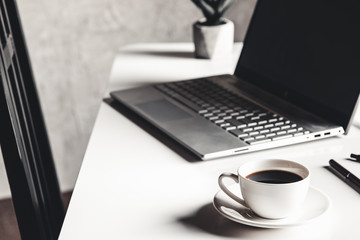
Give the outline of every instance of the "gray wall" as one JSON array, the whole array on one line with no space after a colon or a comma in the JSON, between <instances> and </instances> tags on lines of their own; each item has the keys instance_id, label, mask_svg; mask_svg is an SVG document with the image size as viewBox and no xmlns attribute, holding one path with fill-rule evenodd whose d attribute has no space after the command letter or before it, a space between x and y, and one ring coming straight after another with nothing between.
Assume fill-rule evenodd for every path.
<instances>
[{"instance_id":1,"label":"gray wall","mask_svg":"<svg viewBox=\"0 0 360 240\"><path fill-rule=\"evenodd\" d=\"M107 82L111 66L117 48L129 44L139 42L187 42L192 41L191 30L191 24L202 16L200 11L189 0L49 0L18 0L18 4L35 76L49 134L62 190L72 189L74 185L82 161L95 119ZM226 16L236 23L235 41L242 41L255 4L257 0L239 0ZM3 164L0 168L0 197L8 195Z\"/></svg>"}]
</instances>

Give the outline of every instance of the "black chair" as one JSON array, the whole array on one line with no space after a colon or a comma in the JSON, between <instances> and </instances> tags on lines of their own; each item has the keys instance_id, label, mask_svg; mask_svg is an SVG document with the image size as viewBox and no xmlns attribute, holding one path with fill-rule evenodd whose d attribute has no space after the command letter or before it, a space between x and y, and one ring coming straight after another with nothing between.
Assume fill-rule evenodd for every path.
<instances>
[{"instance_id":1,"label":"black chair","mask_svg":"<svg viewBox=\"0 0 360 240\"><path fill-rule=\"evenodd\" d=\"M0 143L10 187L19 229L22 239L41 240L57 239L64 219L64 209L49 142L39 101L28 55L15 0L0 0L1 13L0 11L1 24L0 34L1 39L0 48L1 53L0 70Z\"/></svg>"}]
</instances>

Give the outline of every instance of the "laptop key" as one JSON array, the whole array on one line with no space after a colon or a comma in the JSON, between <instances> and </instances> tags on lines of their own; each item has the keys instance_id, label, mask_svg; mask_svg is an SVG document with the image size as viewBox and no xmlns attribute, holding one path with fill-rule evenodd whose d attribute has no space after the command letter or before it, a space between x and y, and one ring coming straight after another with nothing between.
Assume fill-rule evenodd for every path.
<instances>
[{"instance_id":1,"label":"laptop key","mask_svg":"<svg viewBox=\"0 0 360 240\"><path fill-rule=\"evenodd\" d=\"M265 135L267 136L265 137L269 138L277 135L274 133L270 133Z\"/></svg>"},{"instance_id":2,"label":"laptop key","mask_svg":"<svg viewBox=\"0 0 360 240\"><path fill-rule=\"evenodd\" d=\"M222 119L217 119L212 121L216 124L222 123L225 121Z\"/></svg>"},{"instance_id":3,"label":"laptop key","mask_svg":"<svg viewBox=\"0 0 360 240\"><path fill-rule=\"evenodd\" d=\"M205 117L210 117L214 115L213 113L209 113L205 112L204 114L201 114Z\"/></svg>"},{"instance_id":4,"label":"laptop key","mask_svg":"<svg viewBox=\"0 0 360 240\"><path fill-rule=\"evenodd\" d=\"M297 132L297 129L290 129L286 131L288 132L286 133L293 133Z\"/></svg>"},{"instance_id":5,"label":"laptop key","mask_svg":"<svg viewBox=\"0 0 360 240\"><path fill-rule=\"evenodd\" d=\"M263 129L265 130L260 130L260 134L267 133L271 132L270 131L269 129Z\"/></svg>"},{"instance_id":6,"label":"laptop key","mask_svg":"<svg viewBox=\"0 0 360 240\"><path fill-rule=\"evenodd\" d=\"M240 137L246 137L242 135L244 134L241 130L237 129L232 130L228 131L235 136L238 137L242 136ZM246 135L247 137L247 134Z\"/></svg>"},{"instance_id":7,"label":"laptop key","mask_svg":"<svg viewBox=\"0 0 360 240\"><path fill-rule=\"evenodd\" d=\"M242 138L249 136L248 133L241 133L243 134L239 134L239 136L237 137Z\"/></svg>"},{"instance_id":8,"label":"laptop key","mask_svg":"<svg viewBox=\"0 0 360 240\"><path fill-rule=\"evenodd\" d=\"M260 133L257 131L252 131L254 132L249 132L249 136L258 135Z\"/></svg>"},{"instance_id":9,"label":"laptop key","mask_svg":"<svg viewBox=\"0 0 360 240\"><path fill-rule=\"evenodd\" d=\"M204 109L202 109L197 112L200 114L212 114L207 112L209 111L205 109ZM200 106L200 108L201 108L201 107Z\"/></svg>"},{"instance_id":10,"label":"laptop key","mask_svg":"<svg viewBox=\"0 0 360 240\"><path fill-rule=\"evenodd\" d=\"M285 126L281 126L281 130L288 129L290 128L290 125L283 125Z\"/></svg>"},{"instance_id":11,"label":"laptop key","mask_svg":"<svg viewBox=\"0 0 360 240\"><path fill-rule=\"evenodd\" d=\"M248 133L244 133L241 131L237 129L229 131L234 135L239 138L244 138L249 136Z\"/></svg>"},{"instance_id":12,"label":"laptop key","mask_svg":"<svg viewBox=\"0 0 360 240\"><path fill-rule=\"evenodd\" d=\"M219 123L217 124L221 127L226 127L230 126L230 123L226 123L225 122L221 123Z\"/></svg>"},{"instance_id":13,"label":"laptop key","mask_svg":"<svg viewBox=\"0 0 360 240\"><path fill-rule=\"evenodd\" d=\"M272 118L267 121L270 123L272 123L277 121L277 118Z\"/></svg>"},{"instance_id":14,"label":"laptop key","mask_svg":"<svg viewBox=\"0 0 360 240\"><path fill-rule=\"evenodd\" d=\"M255 122L250 122L249 124L248 122L248 127L252 127L257 125L257 123Z\"/></svg>"},{"instance_id":15,"label":"laptop key","mask_svg":"<svg viewBox=\"0 0 360 240\"><path fill-rule=\"evenodd\" d=\"M278 127L273 127L275 128L271 128L270 131L273 132L279 131L281 129Z\"/></svg>"},{"instance_id":16,"label":"laptop key","mask_svg":"<svg viewBox=\"0 0 360 240\"><path fill-rule=\"evenodd\" d=\"M246 142L254 140L254 137L246 137L248 138L244 137L246 138L242 138L240 139Z\"/></svg>"},{"instance_id":17,"label":"laptop key","mask_svg":"<svg viewBox=\"0 0 360 240\"><path fill-rule=\"evenodd\" d=\"M259 113L258 116L261 117L266 116L268 114L266 113Z\"/></svg>"},{"instance_id":18,"label":"laptop key","mask_svg":"<svg viewBox=\"0 0 360 240\"><path fill-rule=\"evenodd\" d=\"M258 130L263 129L263 126L258 126L254 127L254 130Z\"/></svg>"},{"instance_id":19,"label":"laptop key","mask_svg":"<svg viewBox=\"0 0 360 240\"><path fill-rule=\"evenodd\" d=\"M246 128L242 130L244 131L242 132L249 132L253 131L253 128Z\"/></svg>"},{"instance_id":20,"label":"laptop key","mask_svg":"<svg viewBox=\"0 0 360 240\"><path fill-rule=\"evenodd\" d=\"M266 135L259 135L255 136L255 138L256 140L261 139L267 138L264 136Z\"/></svg>"},{"instance_id":21,"label":"laptop key","mask_svg":"<svg viewBox=\"0 0 360 240\"><path fill-rule=\"evenodd\" d=\"M235 118L237 119L244 119L246 117L244 115L240 115Z\"/></svg>"},{"instance_id":22,"label":"laptop key","mask_svg":"<svg viewBox=\"0 0 360 240\"><path fill-rule=\"evenodd\" d=\"M233 130L237 129L236 128L235 126L226 126L224 127L223 127L226 131Z\"/></svg>"},{"instance_id":23,"label":"laptop key","mask_svg":"<svg viewBox=\"0 0 360 240\"><path fill-rule=\"evenodd\" d=\"M216 116L212 116L208 118L209 120L214 121L219 119L220 118Z\"/></svg>"},{"instance_id":24,"label":"laptop key","mask_svg":"<svg viewBox=\"0 0 360 240\"><path fill-rule=\"evenodd\" d=\"M275 126L280 126L284 125L284 122L277 122L276 121Z\"/></svg>"}]
</instances>

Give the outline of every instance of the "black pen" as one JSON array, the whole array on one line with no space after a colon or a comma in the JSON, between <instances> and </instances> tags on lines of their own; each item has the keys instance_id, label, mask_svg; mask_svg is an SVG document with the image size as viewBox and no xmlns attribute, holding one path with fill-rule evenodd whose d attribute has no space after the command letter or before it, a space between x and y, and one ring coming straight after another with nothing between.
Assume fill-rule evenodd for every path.
<instances>
[{"instance_id":1,"label":"black pen","mask_svg":"<svg viewBox=\"0 0 360 240\"><path fill-rule=\"evenodd\" d=\"M356 161L360 161L360 155L351 153L350 157L353 158L357 159L356 160Z\"/></svg>"},{"instance_id":2,"label":"black pen","mask_svg":"<svg viewBox=\"0 0 360 240\"><path fill-rule=\"evenodd\" d=\"M338 163L334 160L332 158L329 162L330 166L338 172L344 179L346 183L347 183L357 191L360 193L360 179L353 174Z\"/></svg>"}]
</instances>

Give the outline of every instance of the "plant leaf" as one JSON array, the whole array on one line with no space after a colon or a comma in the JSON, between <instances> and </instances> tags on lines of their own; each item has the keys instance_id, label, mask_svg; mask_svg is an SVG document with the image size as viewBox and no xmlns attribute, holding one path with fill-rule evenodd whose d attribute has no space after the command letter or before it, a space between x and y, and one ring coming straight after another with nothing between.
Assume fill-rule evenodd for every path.
<instances>
[{"instance_id":1,"label":"plant leaf","mask_svg":"<svg viewBox=\"0 0 360 240\"><path fill-rule=\"evenodd\" d=\"M219 0L218 11L221 16L222 16L234 5L235 1L236 0Z\"/></svg>"},{"instance_id":2,"label":"plant leaf","mask_svg":"<svg viewBox=\"0 0 360 240\"><path fill-rule=\"evenodd\" d=\"M201 0L192 0L192 1L196 6L200 8L203 13L203 14L207 20L212 19L212 15L213 17L215 13L215 11L212 6L207 2L209 1Z\"/></svg>"}]
</instances>

